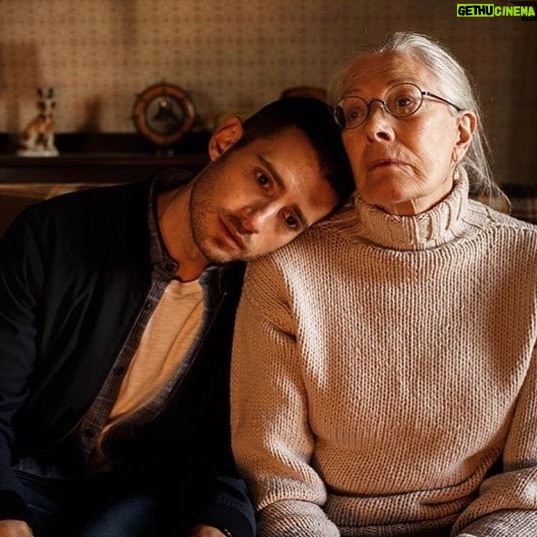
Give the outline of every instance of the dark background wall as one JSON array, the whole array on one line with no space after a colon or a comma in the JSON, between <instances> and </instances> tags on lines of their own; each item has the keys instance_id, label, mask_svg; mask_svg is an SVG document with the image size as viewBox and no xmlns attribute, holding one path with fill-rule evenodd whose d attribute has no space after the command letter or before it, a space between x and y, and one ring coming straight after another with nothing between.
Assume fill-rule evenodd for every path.
<instances>
[{"instance_id":1,"label":"dark background wall","mask_svg":"<svg viewBox=\"0 0 537 537\"><path fill-rule=\"evenodd\" d=\"M456 16L456 0L247 0L101 0L0 0L0 133L16 133L35 115L35 93L37 85L53 84L58 92L57 132L133 132L131 116L135 96L148 86L164 80L180 86L190 94L199 113L197 129L210 129L219 118L230 113L246 115L278 96L284 88L303 84L326 87L330 74L351 52L367 41L397 30L415 30L443 39L473 75L484 106L486 126L495 158L494 167L498 182L537 183L536 135L537 105L537 23L509 17L463 19Z\"/></svg>"}]
</instances>

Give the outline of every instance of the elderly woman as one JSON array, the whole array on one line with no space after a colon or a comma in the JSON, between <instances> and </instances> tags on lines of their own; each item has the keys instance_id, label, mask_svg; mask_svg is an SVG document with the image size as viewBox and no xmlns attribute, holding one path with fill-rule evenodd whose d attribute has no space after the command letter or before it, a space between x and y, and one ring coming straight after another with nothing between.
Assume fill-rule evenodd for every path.
<instances>
[{"instance_id":1,"label":"elderly woman","mask_svg":"<svg viewBox=\"0 0 537 537\"><path fill-rule=\"evenodd\" d=\"M465 72L447 51L431 40L415 34L395 34L383 48L355 57L341 76L334 111L354 173L357 192L352 204L287 248L250 266L238 316L232 394L234 448L238 465L249 481L259 513L259 537L404 537L529 537L537 534L537 229L468 199L469 187L492 190L479 127L477 105Z\"/></svg>"}]
</instances>

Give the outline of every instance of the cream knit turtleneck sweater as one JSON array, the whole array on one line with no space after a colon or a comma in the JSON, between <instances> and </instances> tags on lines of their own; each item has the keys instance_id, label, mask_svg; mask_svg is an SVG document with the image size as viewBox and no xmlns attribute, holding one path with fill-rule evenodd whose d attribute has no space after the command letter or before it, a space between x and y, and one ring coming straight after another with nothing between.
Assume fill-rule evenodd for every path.
<instances>
[{"instance_id":1,"label":"cream knit turtleneck sweater","mask_svg":"<svg viewBox=\"0 0 537 537\"><path fill-rule=\"evenodd\" d=\"M493 211L467 198L467 181L462 178L445 201L417 217L394 217L358 200L337 215L309 231L291 245L250 265L238 314L232 380L232 414L233 444L238 466L248 480L259 512L259 537L418 536L536 537L537 525L537 228ZM503 466L493 478L486 475L497 458Z\"/></svg>"}]
</instances>

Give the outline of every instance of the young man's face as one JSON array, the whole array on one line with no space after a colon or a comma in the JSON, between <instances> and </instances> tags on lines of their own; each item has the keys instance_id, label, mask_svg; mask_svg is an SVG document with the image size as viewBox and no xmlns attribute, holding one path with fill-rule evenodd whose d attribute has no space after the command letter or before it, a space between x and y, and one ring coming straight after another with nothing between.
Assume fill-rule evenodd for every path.
<instances>
[{"instance_id":1,"label":"young man's face","mask_svg":"<svg viewBox=\"0 0 537 537\"><path fill-rule=\"evenodd\" d=\"M192 222L192 234L197 247L210 263L222 263L237 260L250 260L271 252L285 245L314 223L321 219L334 209L338 201L337 194L321 173L316 152L307 137L300 130L292 128L281 132L273 138L259 138L236 150L232 149L214 162L198 176L192 190L190 206Z\"/></svg>"}]
</instances>

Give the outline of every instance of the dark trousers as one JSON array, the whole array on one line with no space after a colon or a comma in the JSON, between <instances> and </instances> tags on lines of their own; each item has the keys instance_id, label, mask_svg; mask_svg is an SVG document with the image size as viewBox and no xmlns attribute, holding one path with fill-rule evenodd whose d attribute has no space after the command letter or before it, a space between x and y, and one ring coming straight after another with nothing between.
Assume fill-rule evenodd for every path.
<instances>
[{"instance_id":1,"label":"dark trousers","mask_svg":"<svg viewBox=\"0 0 537 537\"><path fill-rule=\"evenodd\" d=\"M154 491L120 483L109 476L80 480L63 480L44 478L17 470L16 472L24 488L25 499L31 510L35 520L34 530L37 537L141 537L175 535L182 535L179 522L180 513L171 514L171 510L165 506L164 498L159 497Z\"/></svg>"}]
</instances>

